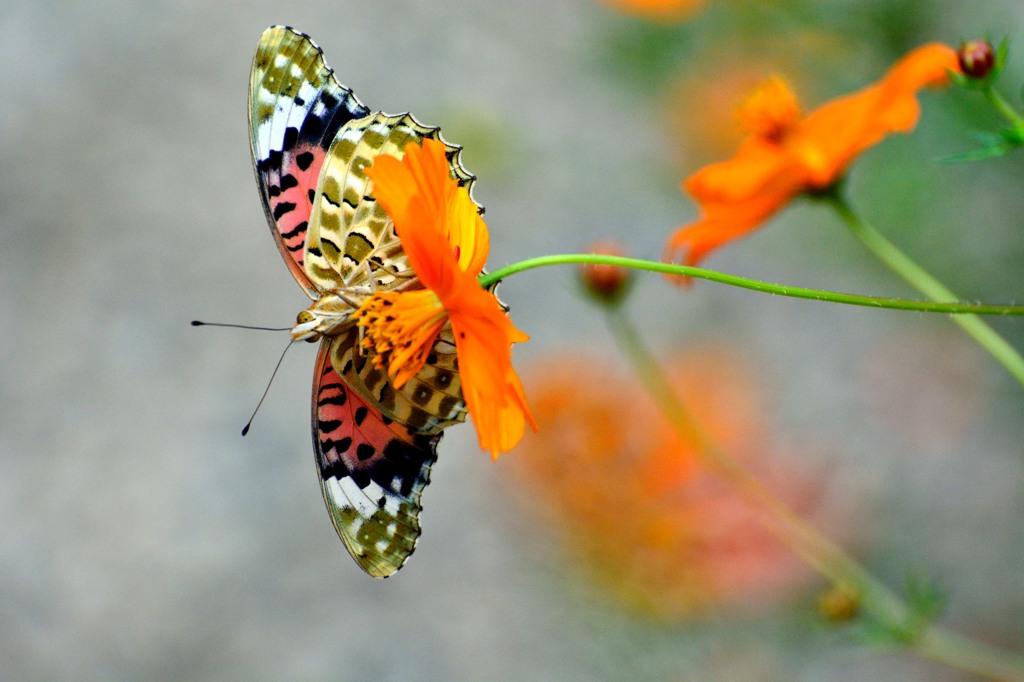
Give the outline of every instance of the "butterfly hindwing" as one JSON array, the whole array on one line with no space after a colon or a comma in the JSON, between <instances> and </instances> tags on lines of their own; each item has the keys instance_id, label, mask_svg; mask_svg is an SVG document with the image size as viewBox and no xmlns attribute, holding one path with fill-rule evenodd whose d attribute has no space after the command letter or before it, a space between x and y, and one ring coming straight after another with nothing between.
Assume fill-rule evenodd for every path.
<instances>
[{"instance_id":1,"label":"butterfly hindwing","mask_svg":"<svg viewBox=\"0 0 1024 682\"><path fill-rule=\"evenodd\" d=\"M462 387L451 327L444 327L439 335L423 369L399 389L395 389L384 371L376 368L371 358L358 352L356 347L337 344L332 347L331 359L335 369L349 387L388 418L420 433L437 434L443 429L466 420L466 404L462 396Z\"/></svg>"},{"instance_id":2,"label":"butterfly hindwing","mask_svg":"<svg viewBox=\"0 0 1024 682\"><path fill-rule=\"evenodd\" d=\"M465 403L462 394L454 341L449 324L442 329L423 368L398 390L394 388L385 371L375 368L372 359L359 353L357 348L339 344L333 347L331 358L335 368L351 388L389 417L421 433L433 434L441 432L444 428L464 421L466 417Z\"/></svg>"},{"instance_id":3,"label":"butterfly hindwing","mask_svg":"<svg viewBox=\"0 0 1024 682\"><path fill-rule=\"evenodd\" d=\"M275 26L266 30L260 39L252 67L249 96L250 138L256 176L265 212L276 242L296 280L314 297L316 292L303 270L306 231L321 167L327 150L345 123L369 115L369 111L348 88L341 85L325 62L320 48L306 35L284 26Z\"/></svg>"},{"instance_id":4,"label":"butterfly hindwing","mask_svg":"<svg viewBox=\"0 0 1024 682\"><path fill-rule=\"evenodd\" d=\"M348 339L339 337L323 341L315 368L312 411L313 439L324 498L336 529L352 556L365 571L375 577L386 577L398 570L413 551L421 531L419 521L421 493L428 482L440 435L421 434L385 417L348 387L335 370L330 360L332 346L340 345Z\"/></svg>"}]
</instances>

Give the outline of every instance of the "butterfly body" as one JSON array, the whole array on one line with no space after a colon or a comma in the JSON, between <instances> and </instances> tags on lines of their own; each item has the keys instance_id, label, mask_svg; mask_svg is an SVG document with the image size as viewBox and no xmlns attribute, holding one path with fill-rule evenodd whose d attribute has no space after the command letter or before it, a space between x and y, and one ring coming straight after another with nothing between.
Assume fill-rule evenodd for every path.
<instances>
[{"instance_id":1,"label":"butterfly body","mask_svg":"<svg viewBox=\"0 0 1024 682\"><path fill-rule=\"evenodd\" d=\"M313 443L325 502L338 534L357 563L371 576L386 577L399 569L412 552L420 532L420 496L429 479L442 429L466 418L451 327L442 329L424 368L398 390L362 349L352 313L372 293L422 288L406 258L390 217L374 199L372 184L363 171L380 153L402 158L406 145L430 138L444 142L437 128L424 126L409 114L391 115L371 111L335 79L319 48L305 35L285 26L274 26L262 35L252 67L249 104L251 145L257 182L270 229L288 268L312 301L292 330L293 339L322 340L314 371L312 410ZM452 178L470 189L474 178L460 166L458 147L445 143Z\"/></svg>"}]
</instances>

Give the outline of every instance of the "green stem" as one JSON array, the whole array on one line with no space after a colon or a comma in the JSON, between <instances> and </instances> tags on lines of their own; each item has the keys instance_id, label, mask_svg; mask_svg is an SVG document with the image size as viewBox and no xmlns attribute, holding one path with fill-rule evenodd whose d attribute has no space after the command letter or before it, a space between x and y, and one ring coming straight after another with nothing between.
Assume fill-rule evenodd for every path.
<instances>
[{"instance_id":1,"label":"green stem","mask_svg":"<svg viewBox=\"0 0 1024 682\"><path fill-rule=\"evenodd\" d=\"M750 502L768 513L761 517L793 551L834 585L853 590L860 599L861 607L881 623L899 641L905 642L925 658L996 680L1024 679L1024 659L935 626L921 625L910 607L862 566L781 502L751 473L719 446L686 408L667 379L657 360L624 314L617 308L606 308L612 333L634 366L639 377L669 421L685 440L691 443L704 464L729 483Z\"/></svg>"},{"instance_id":2,"label":"green stem","mask_svg":"<svg viewBox=\"0 0 1024 682\"><path fill-rule=\"evenodd\" d=\"M1001 114L1010 122L1014 129L1020 132L1024 132L1024 119L1002 96L991 84L981 88L985 96Z\"/></svg>"},{"instance_id":3,"label":"green stem","mask_svg":"<svg viewBox=\"0 0 1024 682\"><path fill-rule=\"evenodd\" d=\"M868 307L951 314L998 315L1024 315L1024 306L995 305L955 302L955 297L947 296L944 302L927 302L865 296L775 284L695 267L616 256L593 254L560 254L531 258L499 269L479 278L480 285L486 287L513 274L540 267L568 264L603 264L674 275L699 278L733 286L776 295Z\"/></svg>"},{"instance_id":4,"label":"green stem","mask_svg":"<svg viewBox=\"0 0 1024 682\"><path fill-rule=\"evenodd\" d=\"M831 203L853 233L876 257L918 291L934 301L956 301L959 297L919 266L872 226L857 215L842 197L834 194L830 199ZM954 316L953 321L1004 366L1017 381L1024 385L1024 358L1001 336L984 321L973 314Z\"/></svg>"}]
</instances>

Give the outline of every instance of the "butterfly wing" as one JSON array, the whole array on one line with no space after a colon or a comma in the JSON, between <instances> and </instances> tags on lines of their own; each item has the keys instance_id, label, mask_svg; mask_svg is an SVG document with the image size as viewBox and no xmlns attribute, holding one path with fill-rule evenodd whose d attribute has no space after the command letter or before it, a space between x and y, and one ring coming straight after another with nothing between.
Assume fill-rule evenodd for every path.
<instances>
[{"instance_id":1,"label":"butterfly wing","mask_svg":"<svg viewBox=\"0 0 1024 682\"><path fill-rule=\"evenodd\" d=\"M371 113L348 88L341 85L325 62L320 48L306 35L284 26L275 26L266 30L260 39L252 67L249 94L250 139L255 172L264 208L272 234L292 274L312 298L318 297L316 289L306 276L303 266L306 234L314 194L326 152L343 124Z\"/></svg>"},{"instance_id":2,"label":"butterfly wing","mask_svg":"<svg viewBox=\"0 0 1024 682\"><path fill-rule=\"evenodd\" d=\"M387 418L348 387L334 368L330 358L335 346L353 346L354 339L346 335L323 341L315 368L312 406L313 440L324 498L336 530L356 562L372 577L387 577L399 569L413 551L421 530L419 521L421 493L428 482L440 435L421 434Z\"/></svg>"}]
</instances>

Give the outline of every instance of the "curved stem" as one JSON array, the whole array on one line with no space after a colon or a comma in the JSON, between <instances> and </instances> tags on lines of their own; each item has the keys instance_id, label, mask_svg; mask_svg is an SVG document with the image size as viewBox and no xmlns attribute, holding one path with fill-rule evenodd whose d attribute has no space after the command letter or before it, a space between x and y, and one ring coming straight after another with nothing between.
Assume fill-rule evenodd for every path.
<instances>
[{"instance_id":1,"label":"curved stem","mask_svg":"<svg viewBox=\"0 0 1024 682\"><path fill-rule=\"evenodd\" d=\"M853 233L876 257L918 291L934 301L958 301L956 295L912 260L872 226L857 215L842 197L834 195L828 199ZM1024 358L1000 335L982 319L970 314L956 316L951 319L1004 366L1017 381L1024 385Z\"/></svg>"},{"instance_id":2,"label":"curved stem","mask_svg":"<svg viewBox=\"0 0 1024 682\"><path fill-rule=\"evenodd\" d=\"M899 641L904 642L925 658L996 680L1024 679L1024 659L935 626L920 623L910 607L861 565L780 501L751 473L717 444L686 408L667 379L658 362L622 311L617 308L606 308L612 333L634 367L640 379L672 425L684 439L692 444L695 451L706 466L729 483L748 501L767 513L759 517L799 556L834 585L854 590L860 599L861 607L875 618Z\"/></svg>"},{"instance_id":3,"label":"curved stem","mask_svg":"<svg viewBox=\"0 0 1024 682\"><path fill-rule=\"evenodd\" d=\"M1024 131L1024 119L1002 96L991 84L983 88L983 92L985 96L990 102L1011 124L1017 131Z\"/></svg>"},{"instance_id":4,"label":"curved stem","mask_svg":"<svg viewBox=\"0 0 1024 682\"><path fill-rule=\"evenodd\" d=\"M528 259L499 269L479 278L480 285L486 287L513 274L536 268L555 265L588 263L609 265L674 275L698 278L765 293L790 297L868 307L951 314L1024 315L1024 306L974 304L958 302L952 296L941 302L927 302L875 297L774 284L696 267L617 256L594 254L559 254Z\"/></svg>"}]
</instances>

